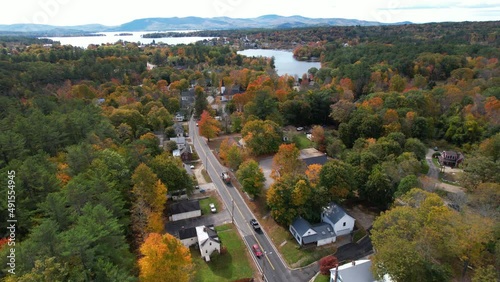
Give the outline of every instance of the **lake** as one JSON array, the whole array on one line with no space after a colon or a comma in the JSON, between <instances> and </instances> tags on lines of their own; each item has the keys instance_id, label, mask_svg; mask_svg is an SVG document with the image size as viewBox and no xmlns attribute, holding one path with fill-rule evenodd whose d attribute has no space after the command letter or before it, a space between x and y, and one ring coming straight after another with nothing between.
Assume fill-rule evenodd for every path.
<instances>
[{"instance_id":1,"label":"lake","mask_svg":"<svg viewBox=\"0 0 500 282\"><path fill-rule=\"evenodd\" d=\"M70 45L85 48L87 48L89 44L96 44L98 45L110 43L113 44L120 40L135 43L139 42L143 44L150 44L153 40L157 43L161 42L173 45L178 44L187 44L206 39L211 39L214 37L175 37L153 38L142 38L141 35L148 33L154 33L150 31L146 32L126 32L119 31L115 32L100 32L95 34L103 34L103 36L88 36L66 37L44 37L55 41L59 41L63 45ZM177 32L189 32L193 30L187 30L185 31L174 31ZM132 34L130 35L119 35L122 33Z\"/></svg>"},{"instance_id":2,"label":"lake","mask_svg":"<svg viewBox=\"0 0 500 282\"><path fill-rule=\"evenodd\" d=\"M283 75L287 74L293 76L297 75L300 79L304 73L307 73L310 68L315 67L319 70L321 66L321 62L313 62L299 61L294 58L292 52L288 51L280 50L258 49L246 49L248 50L239 51L236 53L243 55L251 57L253 56L256 57L260 56L265 57L274 57L276 70L278 75Z\"/></svg>"}]
</instances>

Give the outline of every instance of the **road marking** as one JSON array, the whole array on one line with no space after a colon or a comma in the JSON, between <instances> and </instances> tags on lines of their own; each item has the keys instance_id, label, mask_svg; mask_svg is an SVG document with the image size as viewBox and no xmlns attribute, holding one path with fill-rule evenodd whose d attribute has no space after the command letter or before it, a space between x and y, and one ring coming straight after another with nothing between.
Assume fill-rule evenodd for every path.
<instances>
[{"instance_id":1,"label":"road marking","mask_svg":"<svg viewBox=\"0 0 500 282\"><path fill-rule=\"evenodd\" d=\"M214 171L218 171L211 161L208 157L208 155L207 150L204 149L199 137L196 139L201 149L203 149L207 163L208 163L206 168L208 169L208 164L210 164L214 170ZM250 230L254 230L246 220L238 205L235 205L236 208L240 214L242 218L247 224ZM230 199L234 202L234 199L230 192L225 183L223 183L223 186L227 193ZM262 245L258 239L257 238L254 232L251 233L261 249L263 249ZM272 263L269 258L267 253L266 252L265 256L271 267L274 272L275 269ZM211 153L210 147L206 143L207 148ZM272 244L271 240L269 243ZM227 202L226 204L226 209L227 207ZM234 220L234 214L233 216L232 214L233 218ZM207 173L208 175L208 171L207 169ZM217 185L213 184L217 187ZM235 192L239 193L238 191ZM236 186L235 189L237 189Z\"/></svg>"}]
</instances>

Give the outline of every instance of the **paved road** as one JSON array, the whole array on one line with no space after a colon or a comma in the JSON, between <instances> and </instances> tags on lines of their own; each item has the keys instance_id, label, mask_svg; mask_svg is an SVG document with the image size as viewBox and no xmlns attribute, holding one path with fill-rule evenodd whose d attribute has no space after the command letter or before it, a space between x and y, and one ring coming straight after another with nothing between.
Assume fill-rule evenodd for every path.
<instances>
[{"instance_id":1,"label":"paved road","mask_svg":"<svg viewBox=\"0 0 500 282\"><path fill-rule=\"evenodd\" d=\"M189 123L189 133L192 138L194 146L201 160L204 164L222 200L230 214L234 217L234 222L255 262L261 272L265 277L266 281L278 282L291 281L308 281L315 275L318 270L317 266L313 266L299 270L290 270L286 265L265 232L261 233L255 233L249 222L254 216L239 193L234 187L225 185L221 179L220 173L228 169L220 164L207 145L205 139L199 136L195 122L192 118ZM265 254L262 258L258 259L254 256L250 246L258 243Z\"/></svg>"}]
</instances>

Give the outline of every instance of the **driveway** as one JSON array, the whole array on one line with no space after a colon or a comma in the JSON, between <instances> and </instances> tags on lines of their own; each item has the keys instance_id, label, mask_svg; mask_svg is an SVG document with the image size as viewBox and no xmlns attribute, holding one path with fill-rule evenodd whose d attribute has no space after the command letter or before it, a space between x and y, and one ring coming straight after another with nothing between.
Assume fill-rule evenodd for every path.
<instances>
[{"instance_id":1,"label":"driveway","mask_svg":"<svg viewBox=\"0 0 500 282\"><path fill-rule=\"evenodd\" d=\"M165 226L166 231L174 236L178 236L178 231L182 229L205 225L212 225L217 226L232 222L231 221L231 216L227 209L225 209L215 214L205 215L200 217L182 220L176 221L167 222Z\"/></svg>"},{"instance_id":2,"label":"driveway","mask_svg":"<svg viewBox=\"0 0 500 282\"><path fill-rule=\"evenodd\" d=\"M269 157L263 158L263 159L259 161L259 166L262 168L266 181L264 186L266 190L273 184L274 180L274 179L271 178L272 167L273 157L271 156Z\"/></svg>"}]
</instances>

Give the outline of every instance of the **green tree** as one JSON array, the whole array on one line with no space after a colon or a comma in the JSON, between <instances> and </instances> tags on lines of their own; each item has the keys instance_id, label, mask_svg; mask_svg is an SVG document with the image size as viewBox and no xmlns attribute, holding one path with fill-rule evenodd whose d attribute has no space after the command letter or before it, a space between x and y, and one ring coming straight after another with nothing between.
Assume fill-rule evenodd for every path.
<instances>
[{"instance_id":1,"label":"green tree","mask_svg":"<svg viewBox=\"0 0 500 282\"><path fill-rule=\"evenodd\" d=\"M324 164L320 172L320 178L319 185L324 187L328 192L329 200L337 200L335 201L343 200L350 196L354 192L355 186L355 182L353 177L354 173L354 169L351 165L340 160L332 160Z\"/></svg>"},{"instance_id":2,"label":"green tree","mask_svg":"<svg viewBox=\"0 0 500 282\"><path fill-rule=\"evenodd\" d=\"M261 193L264 186L265 181L265 177L263 172L258 163L254 160L248 160L241 164L241 165L237 172L237 176L239 181L243 186L243 190L249 194L253 197L258 197Z\"/></svg>"},{"instance_id":3,"label":"green tree","mask_svg":"<svg viewBox=\"0 0 500 282\"><path fill-rule=\"evenodd\" d=\"M277 152L280 145L282 141L282 134L279 125L274 122L268 120L264 121L260 120L253 120L246 123L242 130L242 136L246 143L246 145L251 151L254 155L259 155Z\"/></svg>"},{"instance_id":4,"label":"green tree","mask_svg":"<svg viewBox=\"0 0 500 282\"><path fill-rule=\"evenodd\" d=\"M195 89L195 103L194 107L195 111L194 113L195 117L196 118L200 117L204 111L208 110L208 103L207 98L204 92L202 87L198 86Z\"/></svg>"},{"instance_id":5,"label":"green tree","mask_svg":"<svg viewBox=\"0 0 500 282\"><path fill-rule=\"evenodd\" d=\"M227 158L228 166L234 170L238 169L238 168L243 161L243 158L241 150L236 144L232 144L232 146L230 146L227 152Z\"/></svg>"},{"instance_id":6,"label":"green tree","mask_svg":"<svg viewBox=\"0 0 500 282\"><path fill-rule=\"evenodd\" d=\"M192 179L184 168L184 166L181 160L170 155L166 151L153 159L149 164L152 170L157 176L168 188L169 191L179 191L185 189L190 194L194 190L193 186Z\"/></svg>"}]
</instances>

